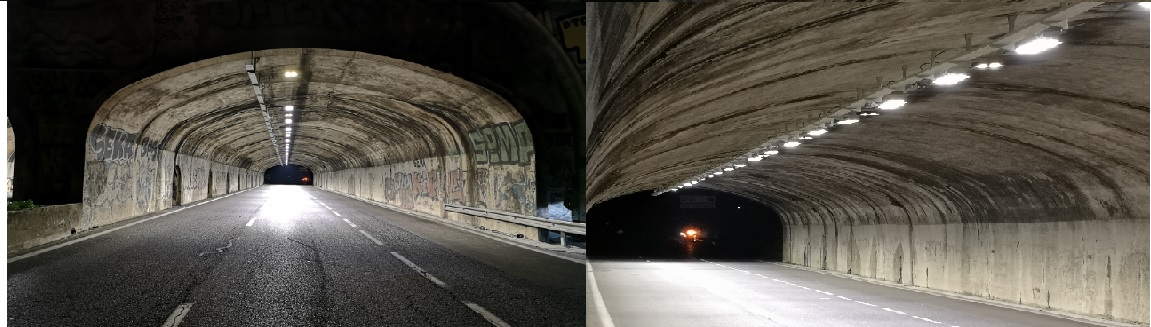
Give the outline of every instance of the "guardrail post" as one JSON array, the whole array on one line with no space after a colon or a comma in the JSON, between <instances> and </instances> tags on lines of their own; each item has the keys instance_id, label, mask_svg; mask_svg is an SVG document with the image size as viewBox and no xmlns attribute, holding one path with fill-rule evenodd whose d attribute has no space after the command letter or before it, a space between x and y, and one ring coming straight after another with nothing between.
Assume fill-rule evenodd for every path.
<instances>
[{"instance_id":1,"label":"guardrail post","mask_svg":"<svg viewBox=\"0 0 1151 327\"><path fill-rule=\"evenodd\" d=\"M564 231L560 231L560 245L566 247L566 234Z\"/></svg>"}]
</instances>

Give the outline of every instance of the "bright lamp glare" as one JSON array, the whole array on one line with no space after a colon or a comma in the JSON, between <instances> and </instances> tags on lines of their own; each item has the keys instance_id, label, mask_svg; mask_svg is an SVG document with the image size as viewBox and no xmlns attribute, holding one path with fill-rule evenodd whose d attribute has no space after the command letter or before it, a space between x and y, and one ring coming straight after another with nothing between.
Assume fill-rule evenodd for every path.
<instances>
[{"instance_id":1,"label":"bright lamp glare","mask_svg":"<svg viewBox=\"0 0 1151 327\"><path fill-rule=\"evenodd\" d=\"M286 76L284 77L296 77L298 76L298 72L289 70L290 71L285 71L284 75Z\"/></svg>"},{"instance_id":2,"label":"bright lamp glare","mask_svg":"<svg viewBox=\"0 0 1151 327\"><path fill-rule=\"evenodd\" d=\"M1145 8L1151 9L1151 2L1140 2L1139 5Z\"/></svg>"},{"instance_id":3,"label":"bright lamp glare","mask_svg":"<svg viewBox=\"0 0 1151 327\"><path fill-rule=\"evenodd\" d=\"M294 106L289 105L284 107L284 110L289 112L294 110Z\"/></svg>"},{"instance_id":4,"label":"bright lamp glare","mask_svg":"<svg viewBox=\"0 0 1151 327\"><path fill-rule=\"evenodd\" d=\"M754 156L747 158L747 161L749 161L753 162L760 161L763 159L761 156Z\"/></svg>"},{"instance_id":5,"label":"bright lamp glare","mask_svg":"<svg viewBox=\"0 0 1151 327\"><path fill-rule=\"evenodd\" d=\"M287 113L286 112L285 117L293 117L293 114L289 113Z\"/></svg>"},{"instance_id":6,"label":"bright lamp glare","mask_svg":"<svg viewBox=\"0 0 1151 327\"><path fill-rule=\"evenodd\" d=\"M901 107L906 104L906 101L902 99L891 99L884 102L878 106L879 109L886 110L890 110L897 109Z\"/></svg>"},{"instance_id":7,"label":"bright lamp glare","mask_svg":"<svg viewBox=\"0 0 1151 327\"><path fill-rule=\"evenodd\" d=\"M828 131L825 129L821 129L813 131L812 131L807 134L814 136L818 136L826 133Z\"/></svg>"},{"instance_id":8,"label":"bright lamp glare","mask_svg":"<svg viewBox=\"0 0 1151 327\"><path fill-rule=\"evenodd\" d=\"M284 122L286 124L292 124L292 119L285 119Z\"/></svg>"},{"instance_id":9,"label":"bright lamp glare","mask_svg":"<svg viewBox=\"0 0 1151 327\"><path fill-rule=\"evenodd\" d=\"M685 232L685 233L690 236L691 235L696 235L698 231L690 229Z\"/></svg>"},{"instance_id":10,"label":"bright lamp glare","mask_svg":"<svg viewBox=\"0 0 1151 327\"><path fill-rule=\"evenodd\" d=\"M715 176L714 174L709 174L708 177L711 178Z\"/></svg>"},{"instance_id":11,"label":"bright lamp glare","mask_svg":"<svg viewBox=\"0 0 1151 327\"><path fill-rule=\"evenodd\" d=\"M290 127L285 127L285 131L288 132L292 131L292 128Z\"/></svg>"},{"instance_id":12,"label":"bright lamp glare","mask_svg":"<svg viewBox=\"0 0 1151 327\"><path fill-rule=\"evenodd\" d=\"M859 122L859 120L857 119L849 119L838 122L837 124L844 125L848 125L853 124Z\"/></svg>"},{"instance_id":13,"label":"bright lamp glare","mask_svg":"<svg viewBox=\"0 0 1151 327\"><path fill-rule=\"evenodd\" d=\"M795 147L801 144L799 143L801 142L790 141L792 142L787 142L782 146L787 147Z\"/></svg>"},{"instance_id":14,"label":"bright lamp glare","mask_svg":"<svg viewBox=\"0 0 1151 327\"><path fill-rule=\"evenodd\" d=\"M769 150L763 153L766 155L774 155L779 153L779 151L775 150Z\"/></svg>"},{"instance_id":15,"label":"bright lamp glare","mask_svg":"<svg viewBox=\"0 0 1151 327\"><path fill-rule=\"evenodd\" d=\"M1054 38L1046 37L1039 37L1017 47L1015 52L1019 54L1028 55L1037 54L1055 47L1061 43L1060 41Z\"/></svg>"},{"instance_id":16,"label":"bright lamp glare","mask_svg":"<svg viewBox=\"0 0 1151 327\"><path fill-rule=\"evenodd\" d=\"M942 85L954 85L967 79L969 76L965 74L955 73L949 73L933 81L933 84Z\"/></svg>"}]
</instances>

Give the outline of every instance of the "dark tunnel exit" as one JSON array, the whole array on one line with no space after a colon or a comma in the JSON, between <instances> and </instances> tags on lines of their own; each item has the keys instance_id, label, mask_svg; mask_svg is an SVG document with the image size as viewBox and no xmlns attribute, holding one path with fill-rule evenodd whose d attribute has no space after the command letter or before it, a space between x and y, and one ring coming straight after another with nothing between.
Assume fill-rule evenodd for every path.
<instances>
[{"instance_id":1,"label":"dark tunnel exit","mask_svg":"<svg viewBox=\"0 0 1151 327\"><path fill-rule=\"evenodd\" d=\"M743 197L716 191L698 189L664 193L654 197L648 192L636 193L613 199L595 206L588 213L589 257L602 259L649 258L682 259L689 258L745 259L779 260L782 256L782 223L777 214L767 206Z\"/></svg>"},{"instance_id":2,"label":"dark tunnel exit","mask_svg":"<svg viewBox=\"0 0 1151 327\"><path fill-rule=\"evenodd\" d=\"M264 174L264 184L270 184L301 185L313 185L314 182L312 170L307 167L293 164L287 165L279 165L267 169Z\"/></svg>"}]
</instances>

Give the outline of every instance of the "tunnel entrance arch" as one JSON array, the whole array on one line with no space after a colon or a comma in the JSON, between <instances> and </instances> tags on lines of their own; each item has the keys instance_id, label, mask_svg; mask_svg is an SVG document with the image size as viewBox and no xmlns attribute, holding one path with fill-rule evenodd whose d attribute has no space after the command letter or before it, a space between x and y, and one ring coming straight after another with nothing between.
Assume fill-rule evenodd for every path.
<instances>
[{"instance_id":1,"label":"tunnel entrance arch","mask_svg":"<svg viewBox=\"0 0 1151 327\"><path fill-rule=\"evenodd\" d=\"M597 205L588 212L588 256L598 258L694 258L779 260L783 258L783 222L773 208L740 195L708 189L689 189L653 196L648 192L639 192L608 200Z\"/></svg>"},{"instance_id":2,"label":"tunnel entrance arch","mask_svg":"<svg viewBox=\"0 0 1151 327\"><path fill-rule=\"evenodd\" d=\"M553 32L560 21L543 17L561 17L573 14L568 5L526 4L432 4L414 3L399 5L340 0L342 10L334 12L308 6L289 8L308 17L341 16L336 25L326 18L306 24L286 24L275 17L251 13L285 10L280 3L242 3L226 2L193 2L183 6L155 6L141 2L115 7L119 10L144 14L143 23L164 17L184 18L140 26L143 32L124 40L125 34L109 35L111 44L152 44L156 46L124 57L118 47L59 52L51 56L16 56L12 66L38 68L16 71L14 79L30 83L13 83L21 105L32 104L12 122L33 131L38 115L42 124L67 107L67 116L105 118L100 100L116 102L129 93L117 92L147 78L152 82L180 74L172 71L183 65L241 53L251 59L251 52L272 49L345 49L436 70L432 77L459 77L493 94L518 114L518 119L478 120L480 124L451 126L461 142L442 144L420 140L409 144L428 144L437 151L403 155L385 160L358 153L358 162L330 167L313 166L319 171L334 171L420 159L420 155L443 152L468 154L461 159L472 163L469 152L499 152L501 163L514 158L509 150L530 141L533 167L527 171L539 185L522 189L523 196L536 198L526 202L494 198L481 204L523 202L529 204L559 202L576 209L578 217L583 218L583 160L572 160L585 155L583 74L577 61ZM80 164L63 173L32 171L28 179L38 183L15 182L33 198L53 198L56 203L77 203L98 186L85 186L88 174ZM169 143L204 137L184 126L178 131L161 127L155 132L112 126L128 133L111 141L131 140L159 151L194 152L201 158L235 160L215 147L186 142L187 148ZM398 104L423 114L454 123L472 118L449 109L470 107L465 101L442 103L421 100ZM95 162L84 153L64 154L62 148L77 148L86 140L74 139L48 151L37 151L26 167L42 167L41 161ZM67 8L57 13L78 19L52 20L81 31L86 25L107 26L117 24L116 18L93 17ZM92 127L84 121L53 119L52 127L66 130L59 134L91 136ZM485 129L499 129L502 122L515 127L519 121L531 129L510 130L514 133L528 132L517 141L501 142L510 135L484 134ZM501 191L441 186L434 195L492 195ZM79 46L23 36L29 48L54 48ZM260 170L274 165L260 160L226 162L233 167ZM61 96L57 91L39 85L68 85L76 89L61 101L40 101ZM77 73L76 67L119 67L99 74ZM382 99L410 100L412 96L392 97L377 95L375 99L342 98L370 104ZM479 180L472 170L462 169L461 185ZM32 135L24 148L43 148L40 135ZM191 113L198 119L213 119L233 113ZM184 162L186 176L201 175L190 162ZM308 156L294 150L291 161L305 161ZM36 17L39 12L20 5L26 17ZM295 100L318 97L302 91ZM393 123L383 127L390 129L414 124ZM181 38L159 37L180 30ZM187 187L203 188L203 184L189 180ZM367 75L350 74L349 79L361 79ZM297 59L293 64L307 65L310 61ZM259 145L252 139L245 139L245 145ZM488 177L500 176L501 171L490 171ZM353 62L347 71L356 72L358 67ZM38 26L38 18L23 22ZM546 13L563 9L561 16ZM457 166L450 163L444 170L451 171ZM349 149L328 149L335 154ZM300 77L320 77L321 72ZM261 69L261 80L269 76ZM448 173L435 177L446 180Z\"/></svg>"}]
</instances>

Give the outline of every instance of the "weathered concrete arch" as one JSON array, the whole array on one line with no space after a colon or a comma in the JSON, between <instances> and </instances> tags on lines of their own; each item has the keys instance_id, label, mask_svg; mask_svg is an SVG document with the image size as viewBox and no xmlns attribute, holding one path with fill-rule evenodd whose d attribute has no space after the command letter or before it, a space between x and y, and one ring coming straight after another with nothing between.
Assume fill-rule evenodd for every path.
<instances>
[{"instance_id":1,"label":"weathered concrete arch","mask_svg":"<svg viewBox=\"0 0 1151 327\"><path fill-rule=\"evenodd\" d=\"M259 49L312 48L343 49L387 56L458 76L492 91L512 104L532 131L531 139L541 163L537 178L542 186L535 196L542 203L559 194L570 204L583 206L582 178L583 158L583 75L554 33L552 14L582 12L582 4L448 3L392 3L350 0L315 3L302 1L189 1L178 4L139 2L76 6L52 2L13 1L13 37L13 107L30 108L9 113L18 129L38 131L21 140L22 147L41 149L33 156L21 159L16 176L27 176L28 184L17 185L18 196L44 203L67 203L81 201L83 158L79 151L97 107L121 88L145 78L191 62ZM191 120L168 140L156 139L168 148L179 147L178 141L211 137L203 132L206 123ZM252 135L235 135L237 147L249 152L258 147L259 135L253 131ZM242 112L243 108L224 108L200 119L212 119ZM381 162L375 153L354 157L369 166ZM257 165L238 157L222 159L239 166ZM311 90L312 97L300 101L323 101L324 94ZM217 149L188 149L199 154ZM230 151L218 151L215 155L228 156ZM438 147L434 142L419 149ZM79 117L60 120L53 117ZM423 108L433 114L437 109Z\"/></svg>"},{"instance_id":2,"label":"weathered concrete arch","mask_svg":"<svg viewBox=\"0 0 1151 327\"><path fill-rule=\"evenodd\" d=\"M103 224L171 205L167 188L151 189L149 185L168 185L176 162L186 170L207 170L203 185L185 179L181 204L234 191L232 176L258 175L281 162L268 138L260 109L243 67L255 59L266 102L273 107L293 105L294 133L291 161L314 169L319 186L361 196L357 185L385 188L379 194L392 196L388 201L426 212L441 213L443 203L487 206L491 208L529 214L534 212L534 192L505 193L471 186L447 196L448 170L458 170L464 183L496 184L509 176L525 190L534 190L534 158L529 129L522 127L527 139L496 137L472 140L469 133L493 134L493 128L506 136L506 126L525 126L519 112L499 96L463 79L409 62L364 53L326 49L276 49L233 54L190 63L144 79L117 92L97 111L89 131L85 192L85 223ZM333 177L349 169L386 170L393 177L406 174L422 176L413 182L409 175L404 183L354 183L359 176ZM516 162L492 161L489 156L512 157L507 153L515 153ZM286 68L301 72L296 79L281 76ZM278 121L274 125L279 144L283 144L281 125ZM271 109L272 119L283 120L283 110ZM396 192L407 192L411 199L396 199ZM149 179L156 175L163 183Z\"/></svg>"},{"instance_id":3,"label":"weathered concrete arch","mask_svg":"<svg viewBox=\"0 0 1151 327\"><path fill-rule=\"evenodd\" d=\"M1073 18L1058 49L1032 57L1005 55L1003 70L970 72L971 78L959 86L914 92L906 107L853 125L835 127L829 133L734 172L707 180L696 186L753 197L776 209L787 227L784 261L905 283L1126 321L1147 323L1148 241L1148 13L1130 4L1106 4ZM1028 26L1060 9L1060 3L940 4L887 3L841 4L665 4L592 6L589 53L589 114L594 120L589 139L589 203L595 203L637 190L666 188L746 153L768 139L816 122L832 109L858 99L857 89L876 90L876 79L900 80L904 65L913 75L935 49L964 47L964 34L971 33L977 47L1007 32L1007 15L1017 15L1016 28Z\"/></svg>"}]
</instances>

